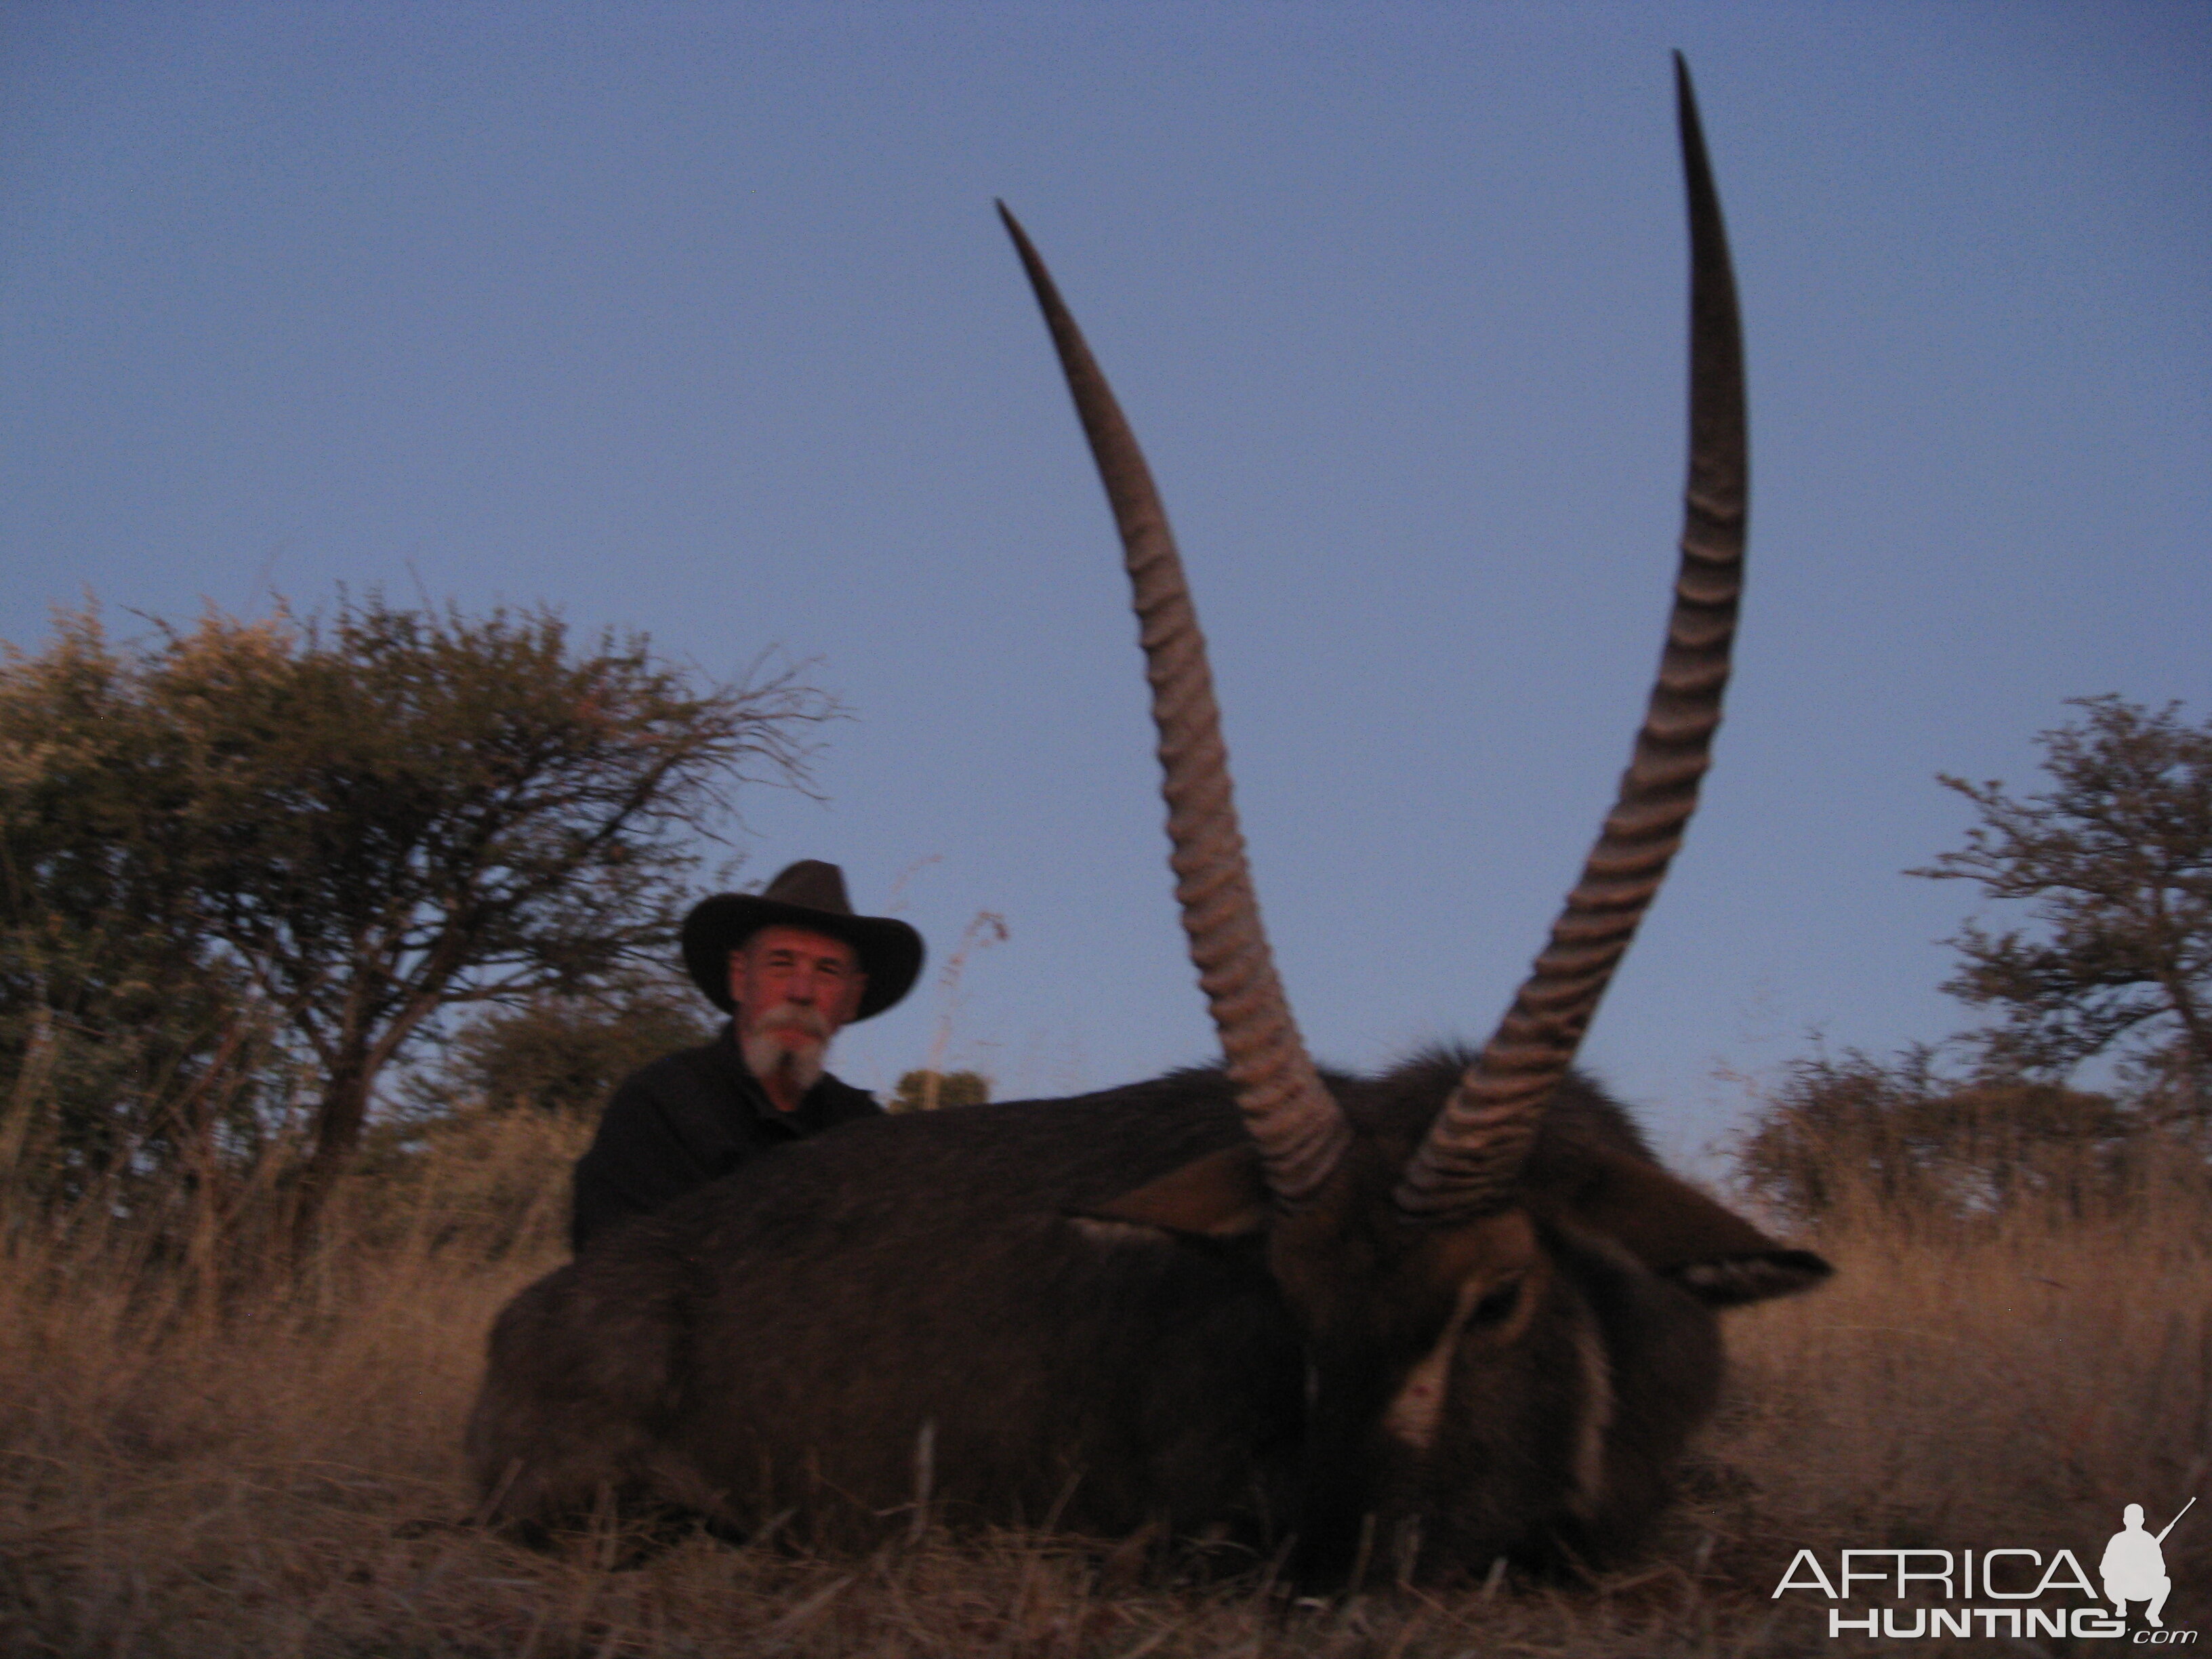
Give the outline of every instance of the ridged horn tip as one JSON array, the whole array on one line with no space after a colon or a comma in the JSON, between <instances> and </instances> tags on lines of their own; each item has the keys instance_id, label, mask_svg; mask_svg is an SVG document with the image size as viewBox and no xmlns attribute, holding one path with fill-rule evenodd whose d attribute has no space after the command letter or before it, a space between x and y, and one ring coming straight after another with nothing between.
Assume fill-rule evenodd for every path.
<instances>
[{"instance_id":1,"label":"ridged horn tip","mask_svg":"<svg viewBox=\"0 0 2212 1659\"><path fill-rule=\"evenodd\" d=\"M1660 668L1616 801L1542 952L1490 1042L1471 1066L1402 1176L1396 1200L1407 1213L1439 1219L1495 1205L1508 1190L1544 1102L1570 1067L1583 1033L1678 845L1698 793L1719 719L1742 576L1749 467L1739 314L1724 228L1686 63L1674 52L1678 123L1691 243L1689 447L1680 567Z\"/></svg>"}]
</instances>

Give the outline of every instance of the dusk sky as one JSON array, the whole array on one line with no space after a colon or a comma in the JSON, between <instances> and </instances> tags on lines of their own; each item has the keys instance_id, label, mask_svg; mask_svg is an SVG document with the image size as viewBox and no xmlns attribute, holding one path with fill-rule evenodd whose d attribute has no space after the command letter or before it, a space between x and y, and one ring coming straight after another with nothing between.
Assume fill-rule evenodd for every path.
<instances>
[{"instance_id":1,"label":"dusk sky","mask_svg":"<svg viewBox=\"0 0 2212 1659\"><path fill-rule=\"evenodd\" d=\"M2212 7L2193 3L1299 4L14 3L0 32L0 639L38 649L54 608L95 599L114 631L355 593L559 608L583 637L617 624L716 678L779 652L845 702L808 798L750 793L741 881L810 855L842 863L863 910L896 906L933 947L916 994L840 1042L840 1073L878 1090L932 1054L993 1074L1001 1097L1109 1085L1212 1052L1171 904L1142 680L1110 520L993 198L1008 201L1049 261L1159 474L1208 635L1256 878L1291 997L1321 1058L1373 1067L1432 1039L1486 1037L1534 951L1609 800L1656 659L1681 509L1686 262L1668 51L1694 72L1743 293L1754 452L1749 589L1727 726L1690 842L1598 1018L1584 1057L1683 1155L1723 1137L1753 1090L1817 1041L1886 1052L1972 1023L1938 988L1974 891L1901 873L1961 842L1970 810L1935 773L2036 786L2034 735L2100 692L2212 714ZM1006 924L951 990L937 975L981 911Z\"/></svg>"}]
</instances>

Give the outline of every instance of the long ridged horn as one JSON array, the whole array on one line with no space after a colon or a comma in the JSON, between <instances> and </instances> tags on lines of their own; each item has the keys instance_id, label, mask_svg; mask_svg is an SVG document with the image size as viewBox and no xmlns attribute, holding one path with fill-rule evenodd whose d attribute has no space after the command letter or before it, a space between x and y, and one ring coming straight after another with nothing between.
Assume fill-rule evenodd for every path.
<instances>
[{"instance_id":1,"label":"long ridged horn","mask_svg":"<svg viewBox=\"0 0 2212 1659\"><path fill-rule=\"evenodd\" d=\"M1420 1218L1448 1219L1490 1209L1508 1197L1548 1097L1568 1068L1610 978L1664 876L1693 809L1720 715L1741 586L1747 499L1747 443L1740 324L1725 234L1686 64L1675 55L1679 120L1691 229L1690 452L1680 569L1659 674L1616 803L1543 951L1493 1037L1468 1070L1395 1189L1398 1206Z\"/></svg>"},{"instance_id":2,"label":"long ridged horn","mask_svg":"<svg viewBox=\"0 0 2212 1659\"><path fill-rule=\"evenodd\" d=\"M1287 1207L1306 1201L1337 1163L1350 1136L1341 1115L1308 1057L1275 971L1249 876L1204 646L1169 523L1146 461L1113 394L1037 253L1002 202L997 205L1040 304L1119 528L1147 663L1177 895L1193 963L1198 969L1248 1130L1261 1152L1271 1191Z\"/></svg>"}]
</instances>

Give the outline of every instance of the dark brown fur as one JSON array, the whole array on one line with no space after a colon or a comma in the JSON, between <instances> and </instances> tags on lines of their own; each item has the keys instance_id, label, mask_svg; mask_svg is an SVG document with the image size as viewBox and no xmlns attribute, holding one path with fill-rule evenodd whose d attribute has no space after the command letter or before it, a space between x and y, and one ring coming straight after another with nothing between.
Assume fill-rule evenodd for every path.
<instances>
[{"instance_id":1,"label":"dark brown fur","mask_svg":"<svg viewBox=\"0 0 2212 1659\"><path fill-rule=\"evenodd\" d=\"M1112 1218L1124 1197L1178 1170L1237 1165L1247 1144L1227 1081L1207 1069L1067 1101L1017 1103L865 1121L799 1145L605 1238L516 1297L499 1319L467 1443L489 1517L535 1532L579 1520L599 1505L688 1510L741 1532L788 1514L809 1540L842 1545L909 1523L921 1496L945 1522L1055 1525L1085 1534L1126 1535L1158 1521L1180 1536L1225 1530L1259 1544L1296 1532L1309 1576L1341 1576L1367 1528L1378 1562L1417 1547L1423 1572L1481 1571L1494 1557L1601 1559L1628 1546L1666 1499L1668 1465L1715 1397L1721 1352L1711 1304L1797 1287L1826 1273L1663 1175L1621 1109L1579 1079L1561 1087L1526 1170L1520 1207L1538 1241L1538 1266L1477 1309L1453 1352L1433 1439L1416 1449L1384 1429L1387 1405L1444 1328L1449 1310L1412 1312L1347 1357L1314 1352L1270 1270L1263 1204L1215 1236ZM1338 1240L1356 1294L1364 1261L1393 1249L1388 1186L1460 1073L1465 1056L1437 1054L1374 1080L1328 1079L1356 1130L1352 1177L1376 1184L1376 1238ZM1653 1218L1654 1192L1679 1212Z\"/></svg>"}]
</instances>

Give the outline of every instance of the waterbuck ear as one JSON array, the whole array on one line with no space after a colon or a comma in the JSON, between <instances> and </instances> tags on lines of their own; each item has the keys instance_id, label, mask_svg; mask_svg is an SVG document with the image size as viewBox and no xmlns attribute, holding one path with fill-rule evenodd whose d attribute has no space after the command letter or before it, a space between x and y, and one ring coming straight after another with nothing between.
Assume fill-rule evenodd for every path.
<instances>
[{"instance_id":1,"label":"waterbuck ear","mask_svg":"<svg viewBox=\"0 0 2212 1659\"><path fill-rule=\"evenodd\" d=\"M1654 1164L1617 1152L1593 1150L1578 1161L1580 1179L1567 1197L1568 1206L1581 1222L1612 1237L1655 1273L1672 1279L1710 1306L1730 1306L1787 1295L1809 1288L1832 1276L1832 1267L1814 1253L1784 1247L1741 1217Z\"/></svg>"},{"instance_id":2,"label":"waterbuck ear","mask_svg":"<svg viewBox=\"0 0 2212 1659\"><path fill-rule=\"evenodd\" d=\"M1084 1217L1156 1227L1180 1233L1219 1238L1239 1237L1258 1231L1267 1218L1267 1194L1257 1148L1246 1143L1200 1158L1152 1182L1103 1203L1076 1212Z\"/></svg>"}]
</instances>

